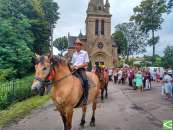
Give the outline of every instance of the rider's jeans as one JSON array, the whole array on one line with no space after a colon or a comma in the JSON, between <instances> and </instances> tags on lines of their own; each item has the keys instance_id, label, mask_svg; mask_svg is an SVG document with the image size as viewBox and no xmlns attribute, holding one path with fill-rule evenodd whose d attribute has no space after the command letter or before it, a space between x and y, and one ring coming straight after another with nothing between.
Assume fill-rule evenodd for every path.
<instances>
[{"instance_id":1,"label":"rider's jeans","mask_svg":"<svg viewBox=\"0 0 173 130\"><path fill-rule=\"evenodd\" d=\"M82 69L78 69L77 72L77 73L82 80L84 84L83 86L84 88L84 98L86 98L87 100L88 96L88 90L89 86L88 88L89 84L88 86L88 80L86 74L85 69L81 68Z\"/></svg>"}]
</instances>

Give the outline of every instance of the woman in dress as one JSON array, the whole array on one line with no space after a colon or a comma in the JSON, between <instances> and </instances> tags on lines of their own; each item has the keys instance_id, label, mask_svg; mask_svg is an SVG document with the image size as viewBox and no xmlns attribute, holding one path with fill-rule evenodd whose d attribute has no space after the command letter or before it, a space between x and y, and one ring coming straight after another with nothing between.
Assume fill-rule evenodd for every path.
<instances>
[{"instance_id":1,"label":"woman in dress","mask_svg":"<svg viewBox=\"0 0 173 130\"><path fill-rule=\"evenodd\" d=\"M141 71L138 71L135 76L135 82L137 89L140 89L142 93L143 91L143 80Z\"/></svg>"}]
</instances>

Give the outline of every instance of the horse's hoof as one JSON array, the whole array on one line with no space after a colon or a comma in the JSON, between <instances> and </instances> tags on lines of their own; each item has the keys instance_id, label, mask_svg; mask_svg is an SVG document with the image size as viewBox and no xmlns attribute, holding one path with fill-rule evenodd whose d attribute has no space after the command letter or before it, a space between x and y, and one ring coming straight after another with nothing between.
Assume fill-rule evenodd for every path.
<instances>
[{"instance_id":1,"label":"horse's hoof","mask_svg":"<svg viewBox=\"0 0 173 130\"><path fill-rule=\"evenodd\" d=\"M83 121L82 119L80 125L83 129L85 123L84 119Z\"/></svg>"},{"instance_id":2,"label":"horse's hoof","mask_svg":"<svg viewBox=\"0 0 173 130\"><path fill-rule=\"evenodd\" d=\"M93 127L95 127L95 122L90 122L90 126Z\"/></svg>"},{"instance_id":3,"label":"horse's hoof","mask_svg":"<svg viewBox=\"0 0 173 130\"><path fill-rule=\"evenodd\" d=\"M104 97L101 97L102 102L104 99Z\"/></svg>"},{"instance_id":4,"label":"horse's hoof","mask_svg":"<svg viewBox=\"0 0 173 130\"><path fill-rule=\"evenodd\" d=\"M52 110L54 111L58 111L58 109L56 108L54 109Z\"/></svg>"}]
</instances>

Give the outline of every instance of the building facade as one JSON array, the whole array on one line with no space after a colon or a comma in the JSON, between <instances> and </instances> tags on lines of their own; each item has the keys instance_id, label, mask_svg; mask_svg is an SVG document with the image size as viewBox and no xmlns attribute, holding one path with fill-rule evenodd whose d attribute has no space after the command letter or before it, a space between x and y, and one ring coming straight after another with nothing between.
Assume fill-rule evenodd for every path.
<instances>
[{"instance_id":1,"label":"building facade","mask_svg":"<svg viewBox=\"0 0 173 130\"><path fill-rule=\"evenodd\" d=\"M117 48L116 43L113 42L111 35L111 19L112 15L110 13L110 5L108 0L104 3L104 0L90 0L89 4L88 5L86 20L85 22L86 26L86 35L84 35L80 32L81 33L77 36L70 36L70 34L68 34L68 38L69 46L68 53L67 55L70 61L70 59L74 51L74 43L77 38L79 38L84 44L84 49L88 52L92 65L97 64L103 64L108 67L115 67L118 61Z\"/></svg>"}]
</instances>

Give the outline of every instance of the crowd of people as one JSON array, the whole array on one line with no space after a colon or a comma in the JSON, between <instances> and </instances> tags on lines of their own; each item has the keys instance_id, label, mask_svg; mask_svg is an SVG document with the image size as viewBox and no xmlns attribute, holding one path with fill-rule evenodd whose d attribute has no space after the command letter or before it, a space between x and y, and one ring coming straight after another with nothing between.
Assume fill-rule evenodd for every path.
<instances>
[{"instance_id":1,"label":"crowd of people","mask_svg":"<svg viewBox=\"0 0 173 130\"><path fill-rule=\"evenodd\" d=\"M145 68L147 69L140 69L128 67L124 67L126 68L115 68L111 69L113 70L111 75L112 79L111 80L116 84L126 84L124 83L128 82L128 85L134 88L134 90L140 89L139 90L142 92L145 90L143 89L147 90L151 89L151 79L152 81L151 75L149 69Z\"/></svg>"},{"instance_id":2,"label":"crowd of people","mask_svg":"<svg viewBox=\"0 0 173 130\"><path fill-rule=\"evenodd\" d=\"M150 69L152 68L134 68L130 67L116 68L106 68L105 66L105 71L109 76L109 80L114 82L114 84L127 84L135 90L140 90L138 91L142 92L146 90L150 90L152 87L152 81L153 83L155 82L160 83L157 85L161 85L161 91L162 95L164 98L169 100L169 99L173 101L173 74L172 70L161 70L160 68L156 68L152 70ZM96 68L95 66L94 68ZM94 72L94 69L93 70Z\"/></svg>"}]
</instances>

